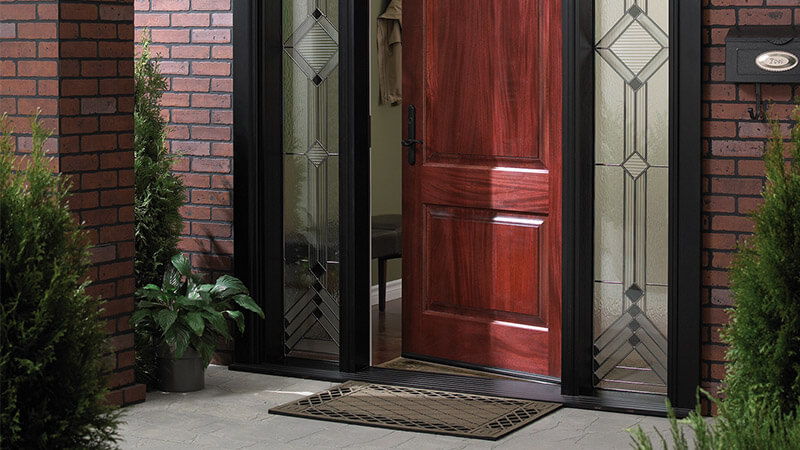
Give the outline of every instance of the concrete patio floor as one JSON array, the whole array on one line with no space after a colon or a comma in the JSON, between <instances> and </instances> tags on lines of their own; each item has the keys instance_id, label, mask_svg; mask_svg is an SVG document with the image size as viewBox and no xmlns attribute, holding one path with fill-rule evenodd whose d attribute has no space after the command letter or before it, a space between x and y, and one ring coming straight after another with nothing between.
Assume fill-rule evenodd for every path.
<instances>
[{"instance_id":1,"label":"concrete patio floor","mask_svg":"<svg viewBox=\"0 0 800 450\"><path fill-rule=\"evenodd\" d=\"M149 392L145 403L125 408L120 433L120 448L175 449L208 449L353 448L461 449L502 448L535 449L613 449L630 448L630 438L625 429L639 424L652 435L654 426L667 436L668 424L666 419L632 415L563 408L496 442L344 424L268 414L269 408L330 387L336 383L229 371L225 366L210 366L206 373L206 388L201 391L185 394Z\"/></svg>"}]
</instances>

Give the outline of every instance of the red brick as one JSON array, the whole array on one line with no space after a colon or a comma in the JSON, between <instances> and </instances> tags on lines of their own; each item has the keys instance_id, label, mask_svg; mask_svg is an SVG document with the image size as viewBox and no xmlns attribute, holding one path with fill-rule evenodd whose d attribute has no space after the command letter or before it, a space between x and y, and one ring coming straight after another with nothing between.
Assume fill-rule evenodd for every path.
<instances>
[{"instance_id":1,"label":"red brick","mask_svg":"<svg viewBox=\"0 0 800 450\"><path fill-rule=\"evenodd\" d=\"M118 189L103 191L101 193L101 206L127 205L130 205L134 203L134 189L127 188L123 189Z\"/></svg>"},{"instance_id":2,"label":"red brick","mask_svg":"<svg viewBox=\"0 0 800 450\"><path fill-rule=\"evenodd\" d=\"M113 388L128 385L134 382L134 373L132 369L124 371L112 373L109 380L109 387Z\"/></svg>"},{"instance_id":3,"label":"red brick","mask_svg":"<svg viewBox=\"0 0 800 450\"><path fill-rule=\"evenodd\" d=\"M84 173L81 177L81 189L88 190L102 188L109 188L117 186L117 176L116 172L110 171L103 171L105 172Z\"/></svg>"},{"instance_id":4,"label":"red brick","mask_svg":"<svg viewBox=\"0 0 800 450\"><path fill-rule=\"evenodd\" d=\"M215 159L197 158L192 160L192 170L198 172L205 172L228 173L230 172L230 160L226 159Z\"/></svg>"},{"instance_id":5,"label":"red brick","mask_svg":"<svg viewBox=\"0 0 800 450\"><path fill-rule=\"evenodd\" d=\"M218 27L227 26L229 27L233 25L233 13L213 13L212 16L212 25Z\"/></svg>"},{"instance_id":6,"label":"red brick","mask_svg":"<svg viewBox=\"0 0 800 450\"><path fill-rule=\"evenodd\" d=\"M127 225L110 226L101 228L100 233L100 242L107 243L112 242L128 241L134 239L134 229L133 224L125 224ZM125 274L121 274L118 276L122 276Z\"/></svg>"},{"instance_id":7,"label":"red brick","mask_svg":"<svg viewBox=\"0 0 800 450\"><path fill-rule=\"evenodd\" d=\"M103 309L102 317L109 317L127 313L132 313L134 309L134 301L133 297L110 300L104 303L102 307ZM104 268L111 267L111 265L104 265L100 267L101 274ZM129 262L127 266L130 266Z\"/></svg>"},{"instance_id":8,"label":"red brick","mask_svg":"<svg viewBox=\"0 0 800 450\"><path fill-rule=\"evenodd\" d=\"M183 205L180 210L182 217L188 220L211 220L211 207L204 207L189 205Z\"/></svg>"},{"instance_id":9,"label":"red brick","mask_svg":"<svg viewBox=\"0 0 800 450\"><path fill-rule=\"evenodd\" d=\"M753 232L754 225L751 219L745 216L731 215L719 215L712 218L712 229L716 231Z\"/></svg>"},{"instance_id":10,"label":"red brick","mask_svg":"<svg viewBox=\"0 0 800 450\"><path fill-rule=\"evenodd\" d=\"M206 78L173 78L171 81L173 91L184 92L209 92L210 80Z\"/></svg>"},{"instance_id":11,"label":"red brick","mask_svg":"<svg viewBox=\"0 0 800 450\"><path fill-rule=\"evenodd\" d=\"M98 54L98 47L97 42L89 41L62 41L60 44L60 50L63 58L95 58Z\"/></svg>"},{"instance_id":12,"label":"red brick","mask_svg":"<svg viewBox=\"0 0 800 450\"><path fill-rule=\"evenodd\" d=\"M195 108L230 108L231 104L231 98L230 94L191 94L191 106Z\"/></svg>"},{"instance_id":13,"label":"red brick","mask_svg":"<svg viewBox=\"0 0 800 450\"><path fill-rule=\"evenodd\" d=\"M191 203L195 204L222 205L227 206L231 205L230 192L223 192L203 190L198 190L196 189L191 191Z\"/></svg>"},{"instance_id":14,"label":"red brick","mask_svg":"<svg viewBox=\"0 0 800 450\"><path fill-rule=\"evenodd\" d=\"M101 5L99 11L100 19L104 21L134 21L134 8L129 4L127 5Z\"/></svg>"},{"instance_id":15,"label":"red brick","mask_svg":"<svg viewBox=\"0 0 800 450\"><path fill-rule=\"evenodd\" d=\"M132 78L109 78L107 79L101 79L99 83L99 91L101 95L133 94L134 90L134 82Z\"/></svg>"},{"instance_id":16,"label":"red brick","mask_svg":"<svg viewBox=\"0 0 800 450\"><path fill-rule=\"evenodd\" d=\"M233 144L229 143L221 142L213 142L211 149L211 154L215 156L224 156L233 157Z\"/></svg>"},{"instance_id":17,"label":"red brick","mask_svg":"<svg viewBox=\"0 0 800 450\"><path fill-rule=\"evenodd\" d=\"M29 20L36 19L36 8L34 4L23 5L7 4L0 4L0 17L4 21L10 21Z\"/></svg>"},{"instance_id":18,"label":"red brick","mask_svg":"<svg viewBox=\"0 0 800 450\"><path fill-rule=\"evenodd\" d=\"M196 126L191 126L191 135L192 139L208 140L225 141L229 141L231 138L231 127Z\"/></svg>"},{"instance_id":19,"label":"red brick","mask_svg":"<svg viewBox=\"0 0 800 450\"><path fill-rule=\"evenodd\" d=\"M134 161L134 157L133 152L128 151L126 152L103 153L100 158L100 168L104 170L108 169L127 168L133 167Z\"/></svg>"},{"instance_id":20,"label":"red brick","mask_svg":"<svg viewBox=\"0 0 800 450\"><path fill-rule=\"evenodd\" d=\"M87 155L81 155L71 156L65 155L60 157L60 167L62 171L69 172L90 171L98 169L98 159L96 155L89 154Z\"/></svg>"},{"instance_id":21,"label":"red brick","mask_svg":"<svg viewBox=\"0 0 800 450\"><path fill-rule=\"evenodd\" d=\"M85 115L102 114L110 114L116 112L116 99L112 97L98 97L94 98L81 98L81 114Z\"/></svg>"},{"instance_id":22,"label":"red brick","mask_svg":"<svg viewBox=\"0 0 800 450\"><path fill-rule=\"evenodd\" d=\"M189 0L157 0L152 2L151 9L154 11L184 11L189 9L190 4Z\"/></svg>"},{"instance_id":23,"label":"red brick","mask_svg":"<svg viewBox=\"0 0 800 450\"><path fill-rule=\"evenodd\" d=\"M152 41L156 43L186 43L190 42L190 34L189 30L161 29L151 30Z\"/></svg>"},{"instance_id":24,"label":"red brick","mask_svg":"<svg viewBox=\"0 0 800 450\"><path fill-rule=\"evenodd\" d=\"M117 149L117 136L114 134L95 134L81 137L81 150L90 152L95 151L113 150Z\"/></svg>"},{"instance_id":25,"label":"red brick","mask_svg":"<svg viewBox=\"0 0 800 450\"><path fill-rule=\"evenodd\" d=\"M231 74L231 63L227 62L208 62L194 61L192 64L192 75L228 76Z\"/></svg>"},{"instance_id":26,"label":"red brick","mask_svg":"<svg viewBox=\"0 0 800 450\"><path fill-rule=\"evenodd\" d=\"M137 27L164 27L170 25L170 14L162 13L142 13L137 9L135 16L135 22ZM137 42L142 32L137 32L136 36Z\"/></svg>"},{"instance_id":27,"label":"red brick","mask_svg":"<svg viewBox=\"0 0 800 450\"><path fill-rule=\"evenodd\" d=\"M10 58L14 59L23 58L32 58L36 57L36 45L32 42L3 42L0 46L0 58Z\"/></svg>"},{"instance_id":28,"label":"red brick","mask_svg":"<svg viewBox=\"0 0 800 450\"><path fill-rule=\"evenodd\" d=\"M171 25L174 27L208 27L210 24L210 15L207 13L175 13L171 15Z\"/></svg>"},{"instance_id":29,"label":"red brick","mask_svg":"<svg viewBox=\"0 0 800 450\"><path fill-rule=\"evenodd\" d=\"M146 393L146 385L142 384L134 384L133 386L127 387L122 390L123 394L123 404L125 406L145 401Z\"/></svg>"},{"instance_id":30,"label":"red brick","mask_svg":"<svg viewBox=\"0 0 800 450\"><path fill-rule=\"evenodd\" d=\"M210 175L205 175L190 173L185 174L181 174L180 177L184 185L185 186L191 188L210 188Z\"/></svg>"},{"instance_id":31,"label":"red brick","mask_svg":"<svg viewBox=\"0 0 800 450\"><path fill-rule=\"evenodd\" d=\"M64 79L61 83L61 93L65 96L83 96L96 95L98 91L98 84L97 80L85 79Z\"/></svg>"},{"instance_id":32,"label":"red brick","mask_svg":"<svg viewBox=\"0 0 800 450\"><path fill-rule=\"evenodd\" d=\"M231 9L230 4L230 0L192 0L191 6L193 10L223 10L227 11Z\"/></svg>"},{"instance_id":33,"label":"red brick","mask_svg":"<svg viewBox=\"0 0 800 450\"><path fill-rule=\"evenodd\" d=\"M96 132L98 129L98 121L96 117L84 117L79 116L75 117L62 117L60 123L60 134L84 134Z\"/></svg>"},{"instance_id":34,"label":"red brick","mask_svg":"<svg viewBox=\"0 0 800 450\"><path fill-rule=\"evenodd\" d=\"M173 123L183 123L204 124L208 124L210 121L210 113L208 110L194 109L173 109L171 113Z\"/></svg>"},{"instance_id":35,"label":"red brick","mask_svg":"<svg viewBox=\"0 0 800 450\"><path fill-rule=\"evenodd\" d=\"M177 59L208 59L210 55L209 46L203 45L180 45L178 46L173 46L171 50L171 57Z\"/></svg>"},{"instance_id":36,"label":"red brick","mask_svg":"<svg viewBox=\"0 0 800 450\"><path fill-rule=\"evenodd\" d=\"M100 39L115 39L117 36L117 29L116 24L110 23L80 23L80 34L82 38L95 40Z\"/></svg>"},{"instance_id":37,"label":"red brick","mask_svg":"<svg viewBox=\"0 0 800 450\"><path fill-rule=\"evenodd\" d=\"M228 238L232 236L231 224L220 224L198 223L193 223L191 226L192 234L197 235L216 238Z\"/></svg>"},{"instance_id":38,"label":"red brick","mask_svg":"<svg viewBox=\"0 0 800 450\"><path fill-rule=\"evenodd\" d=\"M21 39L55 39L58 34L58 29L55 23L50 23L37 22L33 23L17 23L17 37Z\"/></svg>"}]
</instances>

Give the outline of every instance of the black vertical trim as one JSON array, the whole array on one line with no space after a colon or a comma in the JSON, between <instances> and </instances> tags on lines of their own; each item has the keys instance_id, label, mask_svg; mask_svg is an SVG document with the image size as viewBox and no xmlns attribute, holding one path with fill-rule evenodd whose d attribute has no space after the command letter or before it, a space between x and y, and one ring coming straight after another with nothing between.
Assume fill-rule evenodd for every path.
<instances>
[{"instance_id":1,"label":"black vertical trim","mask_svg":"<svg viewBox=\"0 0 800 450\"><path fill-rule=\"evenodd\" d=\"M674 0L671 5L670 24L670 168L670 273L668 365L669 371L668 394L673 405L683 408L692 408L696 402L695 393L700 381L701 267L701 125L701 26L702 4L695 0Z\"/></svg>"},{"instance_id":2,"label":"black vertical trim","mask_svg":"<svg viewBox=\"0 0 800 450\"><path fill-rule=\"evenodd\" d=\"M672 0L670 8L670 224L669 299L668 396L674 406L688 409L694 406L696 388L700 381L701 173L701 4L695 0ZM562 395L592 395L593 294L594 128L594 0L564 0L564 169L563 326Z\"/></svg>"},{"instance_id":3,"label":"black vertical trim","mask_svg":"<svg viewBox=\"0 0 800 450\"><path fill-rule=\"evenodd\" d=\"M563 4L564 23L563 34L564 38L563 193L563 238L562 307L563 311L562 348L562 393L566 395L591 395L593 389L592 374L593 278L594 144L594 48L594 0L566 0Z\"/></svg>"},{"instance_id":4,"label":"black vertical trim","mask_svg":"<svg viewBox=\"0 0 800 450\"><path fill-rule=\"evenodd\" d=\"M245 335L236 341L235 358L237 362L255 363L275 360L283 357L283 252L282 221L283 211L282 116L282 69L281 2L252 2L248 0L233 0L233 14L236 25L233 29L234 55L233 79L234 83L234 261L235 274L250 288L254 300L265 310L266 321L248 315Z\"/></svg>"},{"instance_id":5,"label":"black vertical trim","mask_svg":"<svg viewBox=\"0 0 800 450\"><path fill-rule=\"evenodd\" d=\"M370 71L369 38L369 2L350 0L339 0L340 42L340 106L340 238L341 254L340 283L340 371L353 372L369 366L370 356L370 231L370 177L369 104Z\"/></svg>"}]
</instances>

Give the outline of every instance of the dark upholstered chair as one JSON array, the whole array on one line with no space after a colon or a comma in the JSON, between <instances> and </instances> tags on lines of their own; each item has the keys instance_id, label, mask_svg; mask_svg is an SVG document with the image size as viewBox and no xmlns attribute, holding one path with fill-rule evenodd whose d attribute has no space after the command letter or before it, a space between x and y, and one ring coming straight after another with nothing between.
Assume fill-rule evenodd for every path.
<instances>
[{"instance_id":1,"label":"dark upholstered chair","mask_svg":"<svg viewBox=\"0 0 800 450\"><path fill-rule=\"evenodd\" d=\"M378 258L379 295L379 311L385 311L386 293L386 261L389 259L400 258L402 253L402 222L401 215L397 214L391 215L380 215L372 217L372 225L371 229L372 237L372 259Z\"/></svg>"}]
</instances>

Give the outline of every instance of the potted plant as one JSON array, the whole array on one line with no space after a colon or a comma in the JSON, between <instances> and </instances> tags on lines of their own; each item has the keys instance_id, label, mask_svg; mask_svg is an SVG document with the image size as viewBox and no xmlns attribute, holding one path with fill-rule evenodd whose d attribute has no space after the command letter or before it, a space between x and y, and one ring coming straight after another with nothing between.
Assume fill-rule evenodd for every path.
<instances>
[{"instance_id":1,"label":"potted plant","mask_svg":"<svg viewBox=\"0 0 800 450\"><path fill-rule=\"evenodd\" d=\"M240 332L245 331L244 313L239 308L251 311L264 318L264 313L249 295L248 290L240 280L232 276L224 275L218 278L215 284L204 284L200 275L192 273L188 259L180 253L172 258L170 267L166 270L161 287L149 284L135 291L138 298L137 309L131 317L131 323L136 327L147 327L160 333L161 343L158 360L158 385L161 390L176 392L188 392L204 388L204 371L212 359L215 349L222 338L231 339L228 327L228 318L235 322Z\"/></svg>"}]
</instances>

